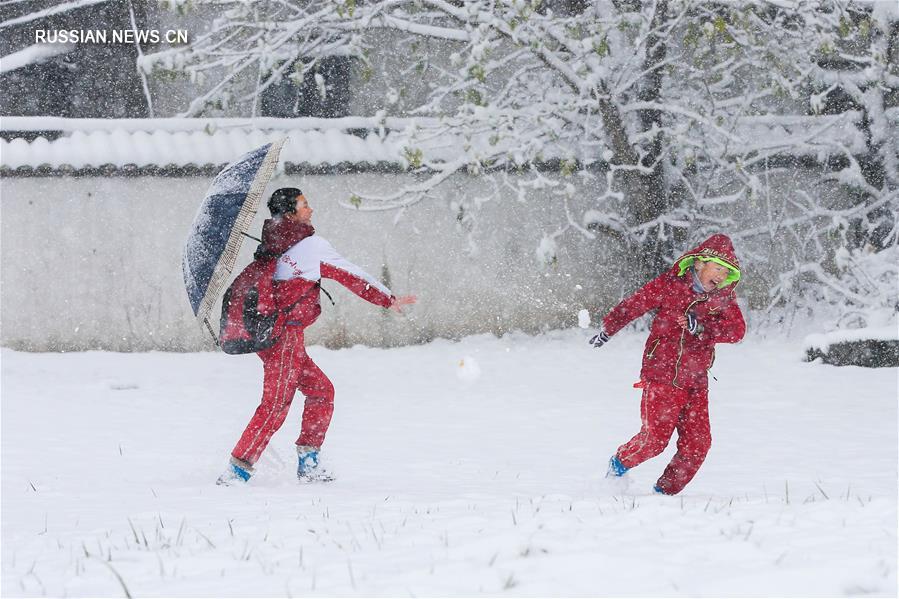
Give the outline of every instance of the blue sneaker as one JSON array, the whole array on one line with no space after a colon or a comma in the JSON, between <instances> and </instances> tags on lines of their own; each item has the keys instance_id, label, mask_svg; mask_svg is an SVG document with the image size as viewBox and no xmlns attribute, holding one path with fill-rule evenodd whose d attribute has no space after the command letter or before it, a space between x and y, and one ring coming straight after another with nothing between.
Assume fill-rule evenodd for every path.
<instances>
[{"instance_id":1,"label":"blue sneaker","mask_svg":"<svg viewBox=\"0 0 899 599\"><path fill-rule=\"evenodd\" d=\"M311 446L297 446L298 460L297 477L302 482L329 482L334 480L333 475L319 465L319 449Z\"/></svg>"},{"instance_id":2,"label":"blue sneaker","mask_svg":"<svg viewBox=\"0 0 899 599\"><path fill-rule=\"evenodd\" d=\"M232 461L229 465L228 469L221 475L217 478L216 485L231 486L240 483L246 483L252 475L252 470L238 465Z\"/></svg>"},{"instance_id":3,"label":"blue sneaker","mask_svg":"<svg viewBox=\"0 0 899 599\"><path fill-rule=\"evenodd\" d=\"M624 466L616 455L613 455L610 459L608 469L606 474L606 478L615 477L622 477L628 472L630 468Z\"/></svg>"},{"instance_id":4,"label":"blue sneaker","mask_svg":"<svg viewBox=\"0 0 899 599\"><path fill-rule=\"evenodd\" d=\"M660 488L658 484L655 484L653 488L654 493L662 495L668 495L665 491Z\"/></svg>"}]
</instances>

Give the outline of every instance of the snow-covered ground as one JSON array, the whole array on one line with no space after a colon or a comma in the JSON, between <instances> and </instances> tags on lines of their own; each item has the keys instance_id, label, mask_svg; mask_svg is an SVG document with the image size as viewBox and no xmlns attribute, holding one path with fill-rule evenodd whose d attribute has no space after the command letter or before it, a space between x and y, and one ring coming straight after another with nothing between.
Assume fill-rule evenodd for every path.
<instances>
[{"instance_id":1,"label":"snow-covered ground","mask_svg":"<svg viewBox=\"0 0 899 599\"><path fill-rule=\"evenodd\" d=\"M623 333L601 350L590 350L581 331L562 331L539 336L476 337L387 350L358 347L333 352L316 346L310 352L337 387L336 410L323 457L340 479L328 485L299 485L294 478L294 444L302 403L298 400L248 486L224 489L213 484L259 397L261 363L255 356L233 357L220 354L28 354L2 350L2 595L131 596L464 595L618 595L777 596L896 595L897 584L897 371L802 363L800 343L751 340L737 346L719 346L711 392L713 447L704 467L680 497L662 497L649 493L673 449L634 470L627 493L607 487L603 477L607 457L639 427L639 392L630 386L637 378L642 337Z\"/></svg>"}]
</instances>

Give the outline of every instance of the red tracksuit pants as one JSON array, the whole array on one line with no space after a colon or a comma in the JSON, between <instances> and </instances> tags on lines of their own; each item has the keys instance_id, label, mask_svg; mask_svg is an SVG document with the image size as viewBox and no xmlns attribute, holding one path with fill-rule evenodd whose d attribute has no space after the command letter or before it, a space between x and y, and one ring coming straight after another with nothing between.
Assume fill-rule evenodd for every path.
<instances>
[{"instance_id":1,"label":"red tracksuit pants","mask_svg":"<svg viewBox=\"0 0 899 599\"><path fill-rule=\"evenodd\" d=\"M657 487L667 494L678 494L694 477L704 460L711 446L711 437L708 410L708 388L682 389L664 384L646 382L644 388L641 403L642 426L640 432L617 450L617 456L625 467L632 468L664 451L675 429L678 433L677 452L657 482Z\"/></svg>"},{"instance_id":2,"label":"red tracksuit pants","mask_svg":"<svg viewBox=\"0 0 899 599\"><path fill-rule=\"evenodd\" d=\"M287 415L297 389L306 397L302 419L301 432L296 445L320 447L324 440L333 411L334 388L331 382L305 352L303 328L296 326L287 326L279 341L272 347L257 353L263 361L264 373L263 393L261 402L232 452L233 457L252 466L259 458L273 435L282 425Z\"/></svg>"}]
</instances>

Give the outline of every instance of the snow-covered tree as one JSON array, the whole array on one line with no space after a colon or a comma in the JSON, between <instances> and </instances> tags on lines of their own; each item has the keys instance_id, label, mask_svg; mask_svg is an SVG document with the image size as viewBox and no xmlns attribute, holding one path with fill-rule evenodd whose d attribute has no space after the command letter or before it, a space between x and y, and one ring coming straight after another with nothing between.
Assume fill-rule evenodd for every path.
<instances>
[{"instance_id":1,"label":"snow-covered tree","mask_svg":"<svg viewBox=\"0 0 899 599\"><path fill-rule=\"evenodd\" d=\"M567 206L579 187L596 190L591 207L551 227L539 244L542 254L550 253L557 237L573 232L620 246L641 259L645 276L661 271L679 249L712 231L732 232L751 264L792 263L792 269L773 286L777 301L802 290L809 276L826 285L811 264L837 276L836 248L880 250L896 244L899 207L899 58L899 16L889 6L845 0L736 0L725 2L682 0L468 0L306 1L259 0L252 2L214 2L224 9L208 31L187 47L148 57L144 68L176 69L198 79L215 73L215 81L189 105L184 115L201 115L212 106L235 102L255 112L261 92L284 77L302 77L326 57L352 56L363 71L377 64L387 49L371 41L389 30L393 49L408 57L411 75L426 82L429 92L413 105L406 106L406 160L422 180L384 198L355 194L346 203L360 210L400 210L432 196L433 190L455 173L489 177L498 185L554 197ZM460 220L477 213L477 200L460 200L457 207ZM814 176L788 182L800 168Z\"/></svg>"},{"instance_id":2,"label":"snow-covered tree","mask_svg":"<svg viewBox=\"0 0 899 599\"><path fill-rule=\"evenodd\" d=\"M51 2L44 0L16 0L0 2L0 110L4 116L55 116L116 118L154 116L141 74L134 66L141 49L139 44L76 43L76 37L89 38L98 31L104 31L147 28L149 4L138 0L74 0Z\"/></svg>"}]
</instances>

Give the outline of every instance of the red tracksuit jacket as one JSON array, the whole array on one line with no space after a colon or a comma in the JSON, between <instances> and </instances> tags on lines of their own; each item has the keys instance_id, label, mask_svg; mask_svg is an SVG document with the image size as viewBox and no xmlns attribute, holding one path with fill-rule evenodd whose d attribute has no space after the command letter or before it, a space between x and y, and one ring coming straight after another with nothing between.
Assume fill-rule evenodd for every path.
<instances>
[{"instance_id":1,"label":"red tracksuit jacket","mask_svg":"<svg viewBox=\"0 0 899 599\"><path fill-rule=\"evenodd\" d=\"M336 281L363 299L382 307L388 308L394 299L389 290L375 278L344 258L324 239L317 235L311 225L298 223L282 218L266 220L263 225L262 242L256 252L257 257L265 254L278 256L272 272L275 307L283 311L275 328L282 332L284 324L310 326L321 314L319 281L323 277Z\"/></svg>"},{"instance_id":2,"label":"red tracksuit jacket","mask_svg":"<svg viewBox=\"0 0 899 599\"><path fill-rule=\"evenodd\" d=\"M689 269L681 275L680 263L687 257L714 256L740 268L730 238L721 234L713 236L679 258L673 267L615 306L603 320L603 328L610 337L635 319L652 310L657 310L643 354L641 381L663 383L684 389L708 387L707 372L714 360L714 344L719 343L734 343L742 340L746 329L744 319L736 300L735 284L707 293L698 293L693 290L692 279ZM704 328L701 334L694 336L679 326L675 320L689 311L693 312Z\"/></svg>"},{"instance_id":3,"label":"red tracksuit jacket","mask_svg":"<svg viewBox=\"0 0 899 599\"><path fill-rule=\"evenodd\" d=\"M336 281L361 298L373 304L386 308L390 307L394 298L389 289L372 276L339 254L328 241L316 234L305 238L282 254L277 263L274 275L274 296L279 309L287 309L285 324L308 327L321 315L319 279L328 278Z\"/></svg>"}]
</instances>

